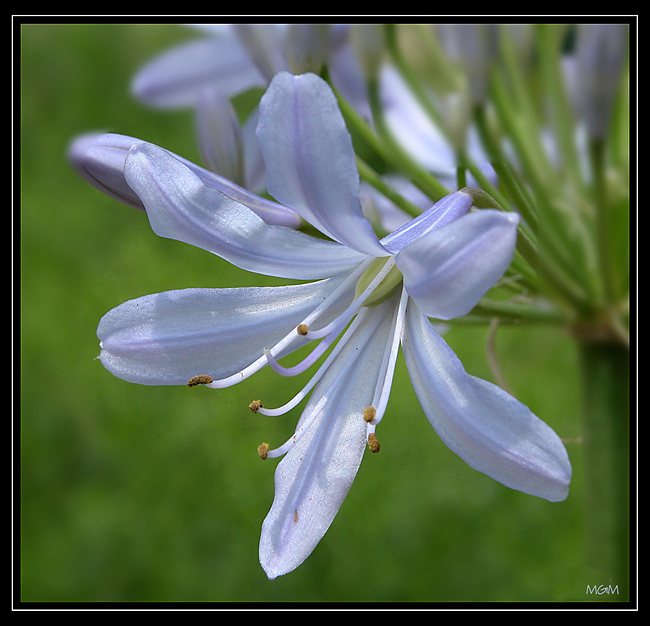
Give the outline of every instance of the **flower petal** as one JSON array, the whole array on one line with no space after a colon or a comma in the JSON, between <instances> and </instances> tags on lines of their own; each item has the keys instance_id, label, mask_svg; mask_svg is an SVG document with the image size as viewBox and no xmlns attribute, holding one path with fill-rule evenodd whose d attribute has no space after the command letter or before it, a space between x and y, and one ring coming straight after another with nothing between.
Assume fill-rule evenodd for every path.
<instances>
[{"instance_id":1,"label":"flower petal","mask_svg":"<svg viewBox=\"0 0 650 626\"><path fill-rule=\"evenodd\" d=\"M128 151L138 140L132 137L110 133L89 133L75 138L71 143L68 150L68 159L81 176L92 185L110 197L137 209L145 210L140 199L127 184L124 175L124 164Z\"/></svg>"},{"instance_id":2,"label":"flower petal","mask_svg":"<svg viewBox=\"0 0 650 626\"><path fill-rule=\"evenodd\" d=\"M409 221L388 235L381 239L381 244L394 255L409 244L422 237L434 229L439 228L464 215L472 208L472 195L461 190L445 196L428 209L415 218Z\"/></svg>"},{"instance_id":3,"label":"flower petal","mask_svg":"<svg viewBox=\"0 0 650 626\"><path fill-rule=\"evenodd\" d=\"M401 249L396 256L397 266L403 274L405 287L411 296L426 315L442 319L448 319L468 313L503 274L512 260L516 243L518 216L513 213L484 209L466 215L431 231Z\"/></svg>"},{"instance_id":4,"label":"flower petal","mask_svg":"<svg viewBox=\"0 0 650 626\"><path fill-rule=\"evenodd\" d=\"M224 32L220 36L200 39L181 44L159 55L140 69L131 85L132 92L141 101L151 106L162 108L193 106L199 94L204 87L211 85L215 86L229 96L255 86L262 86L267 83L240 43L232 34Z\"/></svg>"},{"instance_id":5,"label":"flower petal","mask_svg":"<svg viewBox=\"0 0 650 626\"><path fill-rule=\"evenodd\" d=\"M130 149L135 145L143 143L150 144L134 137L110 133L84 135L75 139L71 144L68 155L72 164L87 181L108 195L135 208L144 209L141 199L127 184L124 171L126 158ZM228 180L177 155L168 151L176 159L182 163L198 176L205 185L218 190L251 209L269 224L299 228L303 222L300 216L290 209L270 200L258 196Z\"/></svg>"},{"instance_id":6,"label":"flower petal","mask_svg":"<svg viewBox=\"0 0 650 626\"><path fill-rule=\"evenodd\" d=\"M130 382L148 385L168 385L185 384L194 375L207 374L216 380L236 373L253 362L298 324L314 309L344 280L345 275L313 283L282 287L264 287L221 289L187 289L150 295L126 302L111 310L101 319L97 332L102 350L100 358L104 366L116 376ZM353 285L338 298L323 319L324 324L334 319L353 298ZM303 339L293 345L293 350L305 344Z\"/></svg>"},{"instance_id":7,"label":"flower petal","mask_svg":"<svg viewBox=\"0 0 650 626\"><path fill-rule=\"evenodd\" d=\"M553 501L566 499L571 476L571 467L565 447L555 432L524 405L494 384L467 374L458 358L434 329L411 299L407 308L403 345L406 363L413 385L422 407L431 424L446 445L472 467L511 488Z\"/></svg>"},{"instance_id":8,"label":"flower petal","mask_svg":"<svg viewBox=\"0 0 650 626\"><path fill-rule=\"evenodd\" d=\"M229 98L218 89L209 87L201 91L195 107L197 140L202 161L209 170L217 173L241 186L246 188L246 180L244 166L244 152L243 131L236 112Z\"/></svg>"},{"instance_id":9,"label":"flower petal","mask_svg":"<svg viewBox=\"0 0 650 626\"><path fill-rule=\"evenodd\" d=\"M260 545L260 561L269 579L291 572L308 557L330 526L349 490L358 470L366 445L366 423L363 418L364 408L371 406L381 369L381 364L390 332L396 301L394 297L379 306L366 310L366 316L316 386L298 424L298 429L305 425L306 430L278 465L275 475L275 495L272 507L263 524ZM308 423L313 410L318 411L314 420Z\"/></svg>"},{"instance_id":10,"label":"flower petal","mask_svg":"<svg viewBox=\"0 0 650 626\"><path fill-rule=\"evenodd\" d=\"M219 191L205 185L195 173L168 152L151 144L138 144L132 148L126 160L125 173L127 182L143 201L153 230L159 235L192 244L218 255L241 268L261 274L299 279L313 279L327 277L349 270L357 265L366 257L337 243L313 237L286 227L268 225L252 211Z\"/></svg>"},{"instance_id":11,"label":"flower petal","mask_svg":"<svg viewBox=\"0 0 650 626\"><path fill-rule=\"evenodd\" d=\"M387 252L380 245L369 221L363 217L359 196L359 177L351 140L333 93L325 81L313 74L295 76L283 71L275 77L260 103L260 120L257 133L267 170L268 192L278 201L292 209L325 234L355 250L376 256L387 256Z\"/></svg>"}]
</instances>

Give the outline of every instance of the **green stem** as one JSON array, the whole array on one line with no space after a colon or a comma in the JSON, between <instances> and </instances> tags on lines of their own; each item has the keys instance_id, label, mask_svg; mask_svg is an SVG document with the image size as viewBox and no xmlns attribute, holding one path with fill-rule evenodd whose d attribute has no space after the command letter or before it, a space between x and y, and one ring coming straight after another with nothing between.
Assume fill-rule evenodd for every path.
<instances>
[{"instance_id":1,"label":"green stem","mask_svg":"<svg viewBox=\"0 0 650 626\"><path fill-rule=\"evenodd\" d=\"M500 161L494 161L492 164L497 174L499 181L504 187L506 192L521 215L534 233L538 231L538 219L535 210L534 204L529 192L525 185L521 182L520 178L511 164L504 160Z\"/></svg>"},{"instance_id":2,"label":"green stem","mask_svg":"<svg viewBox=\"0 0 650 626\"><path fill-rule=\"evenodd\" d=\"M568 171L568 179L574 183L578 191L582 191L582 178L576 146L575 133L575 127L568 97L564 88L565 81L562 75L561 50L561 38L563 31L557 24L537 24L537 41L544 94L548 95L551 107L551 118L556 142L562 157L563 165Z\"/></svg>"},{"instance_id":3,"label":"green stem","mask_svg":"<svg viewBox=\"0 0 650 626\"><path fill-rule=\"evenodd\" d=\"M606 302L614 302L611 272L611 263L610 238L612 226L608 212L609 204L607 198L607 192L605 182L605 174L604 155L605 149L603 140L593 139L589 141L589 154L592 172L594 192L595 218L596 226L596 248L598 252L599 269L603 294Z\"/></svg>"},{"instance_id":4,"label":"green stem","mask_svg":"<svg viewBox=\"0 0 650 626\"><path fill-rule=\"evenodd\" d=\"M384 179L367 164L361 157L357 156L356 161L360 176L364 180L374 187L397 206L413 217L416 217L423 212L419 207L413 204L387 184Z\"/></svg>"},{"instance_id":5,"label":"green stem","mask_svg":"<svg viewBox=\"0 0 650 626\"><path fill-rule=\"evenodd\" d=\"M384 119L384 113L379 91L379 82L375 79L369 79L368 84L368 93L374 127L383 145L383 157L394 167L410 178L412 182L435 202L451 192L443 185L432 175L421 167L403 148L394 138Z\"/></svg>"},{"instance_id":6,"label":"green stem","mask_svg":"<svg viewBox=\"0 0 650 626\"><path fill-rule=\"evenodd\" d=\"M356 133L375 154L387 165L395 171L404 173L424 193L435 202L451 192L429 173L416 164L386 132L380 131L376 132L330 83L333 91L337 98L340 110L351 132ZM376 101L376 96L371 95L371 99L375 99L373 114L376 113L381 126L381 108Z\"/></svg>"},{"instance_id":7,"label":"green stem","mask_svg":"<svg viewBox=\"0 0 650 626\"><path fill-rule=\"evenodd\" d=\"M483 315L505 319L515 320L521 322L530 322L554 324L562 324L566 322L566 318L561 312L554 309L541 308L509 301L502 301L483 297L472 311L473 315Z\"/></svg>"},{"instance_id":8,"label":"green stem","mask_svg":"<svg viewBox=\"0 0 650 626\"><path fill-rule=\"evenodd\" d=\"M431 94L427 93L420 79L413 69L411 64L407 62L400 50L397 38L396 26L393 24L386 25L386 37L387 47L391 60L395 65L414 96L422 108L429 117L433 125L438 128L444 133L444 124L441 115L434 105L431 98ZM425 39L428 41L432 39L430 36Z\"/></svg>"},{"instance_id":9,"label":"green stem","mask_svg":"<svg viewBox=\"0 0 650 626\"><path fill-rule=\"evenodd\" d=\"M619 596L614 596L618 601L629 597L629 482L630 478L629 455L629 353L626 347L612 340L601 340L581 339L579 343L583 378L584 409L583 422L583 438L585 485L585 514L587 537L587 564L603 577L602 584L618 586Z\"/></svg>"}]
</instances>

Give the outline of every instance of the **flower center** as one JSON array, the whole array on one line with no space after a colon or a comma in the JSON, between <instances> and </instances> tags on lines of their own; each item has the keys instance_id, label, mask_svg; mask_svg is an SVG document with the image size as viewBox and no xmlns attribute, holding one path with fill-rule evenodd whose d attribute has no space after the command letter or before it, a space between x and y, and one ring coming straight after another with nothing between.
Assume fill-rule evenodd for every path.
<instances>
[{"instance_id":1,"label":"flower center","mask_svg":"<svg viewBox=\"0 0 650 626\"><path fill-rule=\"evenodd\" d=\"M387 274L368 296L363 302L363 306L368 307L379 305L391 296L394 291L401 283L403 278L402 274L395 264L394 264ZM360 277L357 283L355 291L355 299L359 297L368 287L381 271L392 257L381 257L374 260Z\"/></svg>"},{"instance_id":2,"label":"flower center","mask_svg":"<svg viewBox=\"0 0 650 626\"><path fill-rule=\"evenodd\" d=\"M332 364L340 352L370 313L370 309L388 299L402 283L402 275L395 265L395 256L389 256L366 261L332 292L299 324L271 348L265 348L262 356L238 373L220 380L213 380L210 376L197 375L188 381L189 386L203 385L215 389L229 386L246 378L266 365L282 376L294 376L305 371L332 347L331 352L305 386L288 403L276 408L266 408L261 400L255 400L248 405L252 412L270 416L282 415L294 408L314 387ZM367 425L369 447L372 452L379 452L379 443L374 432L385 411L400 339L406 302L406 292L402 291L399 305L394 313L393 326L380 366L371 405L363 411L363 418ZM272 449L265 443L259 446L258 453L262 459L279 457L291 449L316 419L322 415L327 398L327 394L310 407L309 413L303 413L299 427L291 438L278 448ZM300 337L310 341L321 339L318 345L299 363L291 367L284 367L275 358ZM355 294L347 308L333 320L316 330L310 330L310 325L321 317L344 290L348 289L355 284ZM342 366L331 385L339 385L339 379L347 375L348 369Z\"/></svg>"}]
</instances>

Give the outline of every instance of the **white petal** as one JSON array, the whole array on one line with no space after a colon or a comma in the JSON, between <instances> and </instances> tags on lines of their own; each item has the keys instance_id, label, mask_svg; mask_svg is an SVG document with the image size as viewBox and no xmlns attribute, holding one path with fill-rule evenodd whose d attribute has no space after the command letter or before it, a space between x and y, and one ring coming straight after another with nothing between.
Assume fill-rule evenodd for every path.
<instances>
[{"instance_id":1,"label":"white petal","mask_svg":"<svg viewBox=\"0 0 650 626\"><path fill-rule=\"evenodd\" d=\"M126 160L125 173L128 184L136 192L143 202L152 227L156 234L188 243L212 252L241 268L261 274L296 279L314 279L326 277L347 271L358 265L366 257L337 243L313 237L286 227L268 225L250 209L213 188L206 186L194 172L166 151L151 144L138 144L132 148Z\"/></svg>"},{"instance_id":2,"label":"white petal","mask_svg":"<svg viewBox=\"0 0 650 626\"><path fill-rule=\"evenodd\" d=\"M230 289L187 289L150 295L126 302L107 313L100 322L97 333L102 345L101 361L112 374L130 382L149 385L164 385L185 384L194 375L207 374L216 380L236 373L263 355L264 348L270 348L321 303L346 277L342 276L310 284L280 287L261 287ZM354 285L350 286L322 319L325 324L340 313L353 297ZM298 340L293 349L305 344Z\"/></svg>"},{"instance_id":3,"label":"white petal","mask_svg":"<svg viewBox=\"0 0 650 626\"><path fill-rule=\"evenodd\" d=\"M400 250L396 257L397 266L403 274L405 287L426 316L448 319L468 313L503 274L512 260L516 243L518 218L517 214L485 209L467 214L439 228L432 230Z\"/></svg>"},{"instance_id":4,"label":"white petal","mask_svg":"<svg viewBox=\"0 0 650 626\"><path fill-rule=\"evenodd\" d=\"M408 304L403 341L405 360L415 390L425 414L444 443L472 467L511 488L552 501L560 501L567 497L571 474L571 467L565 447L555 432L524 405L494 384L467 374L458 358L434 329L412 300Z\"/></svg>"},{"instance_id":5,"label":"white petal","mask_svg":"<svg viewBox=\"0 0 650 626\"><path fill-rule=\"evenodd\" d=\"M380 245L369 221L363 217L359 196L359 177L352 143L334 95L325 81L313 74L295 76L283 71L275 77L260 103L260 119L257 132L266 167L269 193L277 200L295 211L323 233L355 250L376 256L387 256L387 252Z\"/></svg>"},{"instance_id":6,"label":"white petal","mask_svg":"<svg viewBox=\"0 0 650 626\"><path fill-rule=\"evenodd\" d=\"M372 404L390 331L397 300L393 297L381 305L366 311L367 315L315 388L298 424L298 429L307 424L310 413L321 401L320 413L306 428L305 432L278 465L275 476L276 491L272 507L263 524L260 545L260 561L269 578L274 578L292 571L309 556L329 527L347 494L355 477L366 446L366 423L363 418L363 409Z\"/></svg>"}]
</instances>

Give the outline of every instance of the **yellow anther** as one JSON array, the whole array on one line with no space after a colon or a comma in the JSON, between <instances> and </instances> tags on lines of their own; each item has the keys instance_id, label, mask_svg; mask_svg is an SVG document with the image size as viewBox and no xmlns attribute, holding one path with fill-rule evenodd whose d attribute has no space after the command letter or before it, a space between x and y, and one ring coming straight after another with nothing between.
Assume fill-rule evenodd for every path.
<instances>
[{"instance_id":1,"label":"yellow anther","mask_svg":"<svg viewBox=\"0 0 650 626\"><path fill-rule=\"evenodd\" d=\"M258 454L262 460L266 460L270 447L268 443L263 442L263 443L259 445L257 449L258 453Z\"/></svg>"},{"instance_id":2,"label":"yellow anther","mask_svg":"<svg viewBox=\"0 0 650 626\"><path fill-rule=\"evenodd\" d=\"M369 406L364 409L363 413L363 417L366 422L372 422L374 419L376 415L376 410L373 406Z\"/></svg>"},{"instance_id":3,"label":"yellow anther","mask_svg":"<svg viewBox=\"0 0 650 626\"><path fill-rule=\"evenodd\" d=\"M303 335L307 335L308 331L308 327L306 324L302 323L298 325L297 330L298 334Z\"/></svg>"},{"instance_id":4,"label":"yellow anther","mask_svg":"<svg viewBox=\"0 0 650 626\"><path fill-rule=\"evenodd\" d=\"M259 409L263 407L263 404L261 400L253 400L249 405L250 410L255 413L257 413Z\"/></svg>"},{"instance_id":5,"label":"yellow anther","mask_svg":"<svg viewBox=\"0 0 650 626\"><path fill-rule=\"evenodd\" d=\"M372 453L377 453L380 449L380 445L378 440L375 434L371 432L368 436L368 444L370 449Z\"/></svg>"},{"instance_id":6,"label":"yellow anther","mask_svg":"<svg viewBox=\"0 0 650 626\"><path fill-rule=\"evenodd\" d=\"M208 375L198 375L189 379L187 383L188 386L191 387L199 385L203 385L208 384L213 382L213 378Z\"/></svg>"}]
</instances>

